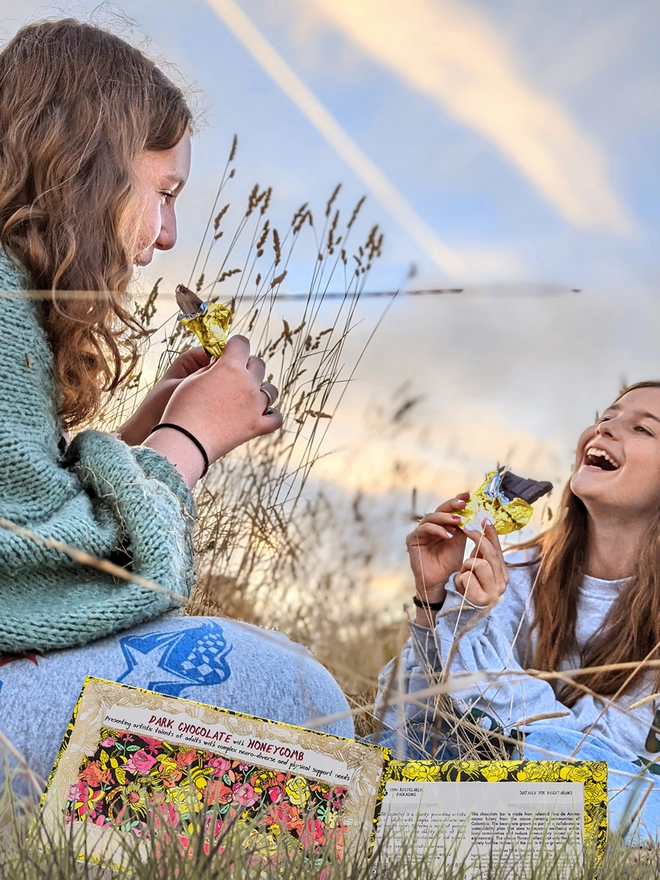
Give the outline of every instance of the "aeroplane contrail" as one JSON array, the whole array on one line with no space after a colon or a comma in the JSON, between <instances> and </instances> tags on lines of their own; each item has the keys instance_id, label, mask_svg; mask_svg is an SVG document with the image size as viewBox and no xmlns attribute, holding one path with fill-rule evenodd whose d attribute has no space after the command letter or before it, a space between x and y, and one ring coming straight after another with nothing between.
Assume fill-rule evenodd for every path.
<instances>
[{"instance_id":1,"label":"aeroplane contrail","mask_svg":"<svg viewBox=\"0 0 660 880\"><path fill-rule=\"evenodd\" d=\"M362 150L310 89L290 67L233 0L207 0L209 6L264 70L291 100L402 228L428 257L449 277L465 275L466 267L460 256L439 238L435 232L421 217L388 178Z\"/></svg>"}]
</instances>

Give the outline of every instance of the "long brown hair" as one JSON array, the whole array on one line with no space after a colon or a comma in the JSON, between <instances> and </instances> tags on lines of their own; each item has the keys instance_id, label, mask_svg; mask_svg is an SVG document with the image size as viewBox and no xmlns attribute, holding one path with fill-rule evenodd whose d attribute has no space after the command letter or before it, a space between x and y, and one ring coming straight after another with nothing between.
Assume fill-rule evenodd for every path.
<instances>
[{"instance_id":1,"label":"long brown hair","mask_svg":"<svg viewBox=\"0 0 660 880\"><path fill-rule=\"evenodd\" d=\"M522 547L538 550L533 564L538 567L534 592L535 617L532 629L537 634L532 663L536 669L556 671L562 659L575 650L578 594L584 576L588 542L588 515L585 505L572 491L569 483L564 490L559 518L552 527ZM660 508L650 521L638 552L635 570L608 612L601 630L585 646L580 658L582 668L660 658ZM597 694L607 696L623 693L637 684L644 670L632 674L630 669L596 671L580 675L577 681ZM558 697L571 707L584 692L582 688L567 685L559 689ZM617 400L631 391L643 388L660 388L660 380L635 383L622 389Z\"/></svg>"},{"instance_id":2,"label":"long brown hair","mask_svg":"<svg viewBox=\"0 0 660 880\"><path fill-rule=\"evenodd\" d=\"M191 123L191 113L182 92L143 54L118 37L102 29L70 19L32 24L22 28L0 53L0 244L27 272L34 289L50 292L43 305L43 323L52 352L60 393L59 413L65 426L71 428L98 412L103 393L117 389L133 373L138 353L130 331L136 325L122 302L133 271L133 256L124 226L133 189L132 162L141 150L167 150L177 144ZM57 294L64 291L94 291L94 296L77 298Z\"/></svg>"}]
</instances>

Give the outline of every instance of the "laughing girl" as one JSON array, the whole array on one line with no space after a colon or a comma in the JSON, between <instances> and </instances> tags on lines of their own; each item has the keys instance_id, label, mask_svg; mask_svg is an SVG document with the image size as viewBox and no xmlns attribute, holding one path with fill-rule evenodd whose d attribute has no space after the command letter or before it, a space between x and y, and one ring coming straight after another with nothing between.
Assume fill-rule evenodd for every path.
<instances>
[{"instance_id":1,"label":"laughing girl","mask_svg":"<svg viewBox=\"0 0 660 880\"><path fill-rule=\"evenodd\" d=\"M644 382L629 386L579 440L572 476L564 491L561 514L553 526L533 540L504 555L492 524L482 532L461 528L458 515L469 495L458 495L425 517L406 540L416 587L416 618L402 659L406 691L411 697L402 720L392 708L385 717L410 755L456 756L459 744L446 723L440 725L429 702L414 700L414 692L449 676L481 671L490 675L451 694L456 715L484 719L515 739L524 734L519 753L528 758L568 757L609 762L612 821L618 825L636 793L647 796L643 816L648 835L660 832L660 791L653 787L660 770L660 655L660 382ZM581 668L586 671L545 681L524 672L528 669L560 673ZM391 663L381 674L381 702L385 697L393 667ZM463 556L468 539L474 546L467 560Z\"/></svg>"}]
</instances>

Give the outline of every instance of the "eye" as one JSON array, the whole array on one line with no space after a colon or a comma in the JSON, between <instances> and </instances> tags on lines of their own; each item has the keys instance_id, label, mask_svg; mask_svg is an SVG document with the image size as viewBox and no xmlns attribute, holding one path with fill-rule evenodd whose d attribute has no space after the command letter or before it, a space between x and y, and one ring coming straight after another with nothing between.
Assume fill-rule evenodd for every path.
<instances>
[{"instance_id":1,"label":"eye","mask_svg":"<svg viewBox=\"0 0 660 880\"><path fill-rule=\"evenodd\" d=\"M174 199L174 194L170 191L160 191L159 195L163 198L164 204L168 204Z\"/></svg>"},{"instance_id":2,"label":"eye","mask_svg":"<svg viewBox=\"0 0 660 880\"><path fill-rule=\"evenodd\" d=\"M635 426L634 430L639 433L643 433L649 436L654 436L654 434L648 429L641 425L636 425L638 426Z\"/></svg>"}]
</instances>

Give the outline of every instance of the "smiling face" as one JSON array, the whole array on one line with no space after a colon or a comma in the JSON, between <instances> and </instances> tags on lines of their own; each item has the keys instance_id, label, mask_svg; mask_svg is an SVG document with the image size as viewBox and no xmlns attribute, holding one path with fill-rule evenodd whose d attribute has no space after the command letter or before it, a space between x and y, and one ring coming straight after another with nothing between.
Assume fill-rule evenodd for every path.
<instances>
[{"instance_id":1,"label":"smiling face","mask_svg":"<svg viewBox=\"0 0 660 880\"><path fill-rule=\"evenodd\" d=\"M611 510L619 515L625 514L629 517L649 516L660 508L660 387L632 389L605 411L595 426L589 427L580 437L573 474L570 483L573 493L584 502L587 509Z\"/></svg>"},{"instance_id":2,"label":"smiling face","mask_svg":"<svg viewBox=\"0 0 660 880\"><path fill-rule=\"evenodd\" d=\"M133 162L134 182L134 194L126 223L126 228L135 265L145 266L152 260L154 249L167 250L174 246L177 235L175 209L175 202L189 175L191 156L191 136L186 132L179 142L169 150L146 150L140 153Z\"/></svg>"}]
</instances>

